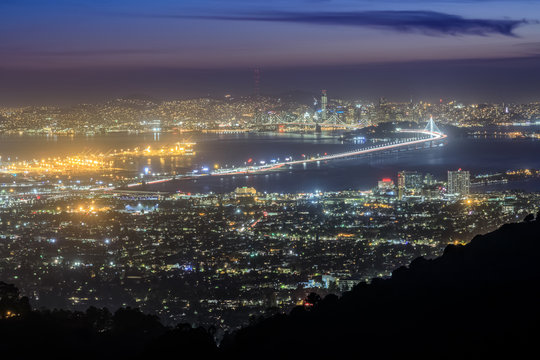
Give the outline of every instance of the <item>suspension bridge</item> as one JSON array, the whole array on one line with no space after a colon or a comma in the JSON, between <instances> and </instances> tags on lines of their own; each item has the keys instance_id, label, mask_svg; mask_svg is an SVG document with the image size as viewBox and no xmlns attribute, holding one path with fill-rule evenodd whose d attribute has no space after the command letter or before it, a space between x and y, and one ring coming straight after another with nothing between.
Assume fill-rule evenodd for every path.
<instances>
[{"instance_id":1,"label":"suspension bridge","mask_svg":"<svg viewBox=\"0 0 540 360\"><path fill-rule=\"evenodd\" d=\"M397 140L387 143L375 145L359 149L339 153L296 160L291 159L287 161L261 165L257 165L234 168L214 170L210 175L215 176L246 174L253 174L280 169L284 167L315 162L323 162L337 159L341 159L389 151L421 146L442 140L447 137L437 126L431 117L425 129L401 129L397 132L414 134L414 137L401 140Z\"/></svg>"},{"instance_id":2,"label":"suspension bridge","mask_svg":"<svg viewBox=\"0 0 540 360\"><path fill-rule=\"evenodd\" d=\"M337 113L327 113L327 116L320 118L315 114L306 113L304 114L284 113L280 113L273 111L266 112L262 112L256 115L253 124L254 127L277 126L288 126L311 127L319 126L323 128L349 129L358 128L359 124L349 124Z\"/></svg>"},{"instance_id":3,"label":"suspension bridge","mask_svg":"<svg viewBox=\"0 0 540 360\"><path fill-rule=\"evenodd\" d=\"M424 129L398 129L398 133L410 134L415 136L405 139L392 141L387 143L375 145L359 149L339 153L296 160L291 159L281 162L277 162L261 165L256 165L232 168L218 169L208 173L157 179L152 181L144 182L149 185L167 182L173 180L187 180L211 176L222 176L247 174L257 174L276 170L300 164L304 164L316 162L324 162L338 159L342 159L385 152L411 149L418 149L433 145L448 137L437 126L431 117ZM143 184L141 183L127 184L127 188L137 187ZM108 188L103 190L113 190L116 188Z\"/></svg>"}]
</instances>

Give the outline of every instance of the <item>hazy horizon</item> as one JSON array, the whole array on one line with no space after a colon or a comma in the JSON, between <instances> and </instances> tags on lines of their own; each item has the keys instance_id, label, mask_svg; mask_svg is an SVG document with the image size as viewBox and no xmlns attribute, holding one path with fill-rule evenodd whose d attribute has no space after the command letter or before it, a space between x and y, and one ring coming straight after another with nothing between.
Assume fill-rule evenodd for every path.
<instances>
[{"instance_id":1,"label":"hazy horizon","mask_svg":"<svg viewBox=\"0 0 540 360\"><path fill-rule=\"evenodd\" d=\"M382 96L396 100L453 98L465 102L527 102L540 100L540 26L534 14L540 14L540 4L534 1L480 0L408 1L336 0L320 1L306 0L265 2L238 0L223 2L211 0L177 2L168 0L149 1L57 1L48 4L35 0L0 2L4 18L0 25L0 105L65 104L100 101L134 93L143 93L156 98L170 99L231 93L235 95L247 95L253 92L253 68L261 68L261 93L277 93L295 90L315 92L325 88L335 97L375 99Z\"/></svg>"}]
</instances>

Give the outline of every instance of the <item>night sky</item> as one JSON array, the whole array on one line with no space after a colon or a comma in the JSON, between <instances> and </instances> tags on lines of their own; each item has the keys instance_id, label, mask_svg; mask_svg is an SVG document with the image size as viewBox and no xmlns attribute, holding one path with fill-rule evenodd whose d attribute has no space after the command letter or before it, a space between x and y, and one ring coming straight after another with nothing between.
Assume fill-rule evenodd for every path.
<instances>
[{"instance_id":1,"label":"night sky","mask_svg":"<svg viewBox=\"0 0 540 360\"><path fill-rule=\"evenodd\" d=\"M166 99L205 95L248 94L253 90L252 69L261 68L261 88L263 93L279 93L293 90L316 91L325 87L331 95L352 98L374 99L384 96L393 100L453 98L466 102L485 101L540 101L540 2L532 0L493 1L489 0L406 1L364 0L193 0L109 0L0 0L0 105L90 102L138 93Z\"/></svg>"}]
</instances>

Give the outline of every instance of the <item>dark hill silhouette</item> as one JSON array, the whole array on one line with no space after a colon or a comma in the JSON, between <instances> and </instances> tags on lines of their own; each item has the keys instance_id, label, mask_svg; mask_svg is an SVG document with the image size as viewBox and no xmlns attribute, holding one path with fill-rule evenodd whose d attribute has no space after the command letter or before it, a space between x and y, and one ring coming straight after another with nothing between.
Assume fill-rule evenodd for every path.
<instances>
[{"instance_id":1,"label":"dark hill silhouette","mask_svg":"<svg viewBox=\"0 0 540 360\"><path fill-rule=\"evenodd\" d=\"M489 234L476 237L466 246L448 246L441 257L431 260L418 258L407 267L398 268L389 279L374 279L370 284L362 283L341 297L330 295L322 299L314 293L306 298L313 306L294 308L289 315L275 315L226 336L219 349L215 344L212 331L183 324L173 328L164 327L155 316L143 314L137 309L119 309L113 314L105 309L90 308L85 312L55 311L32 311L27 298L22 297L14 286L0 282L0 353L7 358L11 354L23 359L31 356L62 358L120 358L133 359L174 358L301 359L337 358L394 359L445 359L524 358L532 351L536 352L540 331L540 212L536 218L528 216L523 223L508 224Z\"/></svg>"},{"instance_id":2,"label":"dark hill silhouette","mask_svg":"<svg viewBox=\"0 0 540 360\"><path fill-rule=\"evenodd\" d=\"M505 225L493 233L476 237L466 246L449 245L442 256L433 260L418 258L408 266L395 270L389 279L375 279L369 284L360 284L341 298L331 295L309 307L297 307L288 315L278 315L241 330L224 340L222 347L229 355L244 358L256 353L266 358L336 358L396 359L403 358L430 359L487 358L492 357L523 358L528 351L536 351L540 333L540 220L529 217L526 222Z\"/></svg>"},{"instance_id":3,"label":"dark hill silhouette","mask_svg":"<svg viewBox=\"0 0 540 360\"><path fill-rule=\"evenodd\" d=\"M60 310L46 311L31 311L27 299L18 297L18 290L12 286L0 282L0 357L4 358L15 357L23 359L29 358L90 359L147 359L171 357L181 355L185 358L210 358L216 354L217 348L212 334L204 329L182 324L174 328L168 328L162 325L156 316L143 314L138 309L124 308L118 310L113 314L106 309L89 308L86 312L77 312Z\"/></svg>"}]
</instances>

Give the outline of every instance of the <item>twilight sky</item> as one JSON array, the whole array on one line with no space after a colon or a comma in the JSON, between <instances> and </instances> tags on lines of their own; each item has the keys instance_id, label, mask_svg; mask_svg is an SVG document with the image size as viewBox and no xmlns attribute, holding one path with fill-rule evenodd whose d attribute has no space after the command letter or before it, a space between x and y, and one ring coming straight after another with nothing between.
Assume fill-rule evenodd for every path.
<instances>
[{"instance_id":1,"label":"twilight sky","mask_svg":"<svg viewBox=\"0 0 540 360\"><path fill-rule=\"evenodd\" d=\"M374 99L382 95L394 99L451 97L464 101L540 101L540 1L522 0L224 0L0 0L0 105L95 101L139 92L162 98L177 98L200 95L247 94L252 91L251 69L261 67L261 89L268 93L293 90L319 91L322 87L339 96Z\"/></svg>"}]
</instances>

